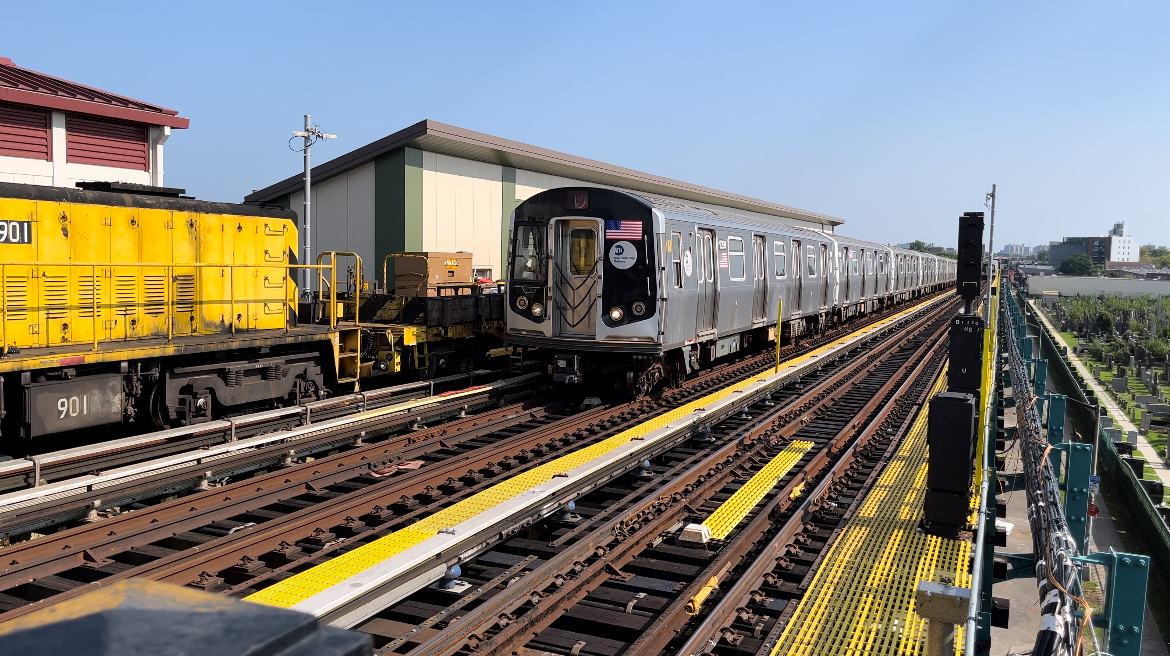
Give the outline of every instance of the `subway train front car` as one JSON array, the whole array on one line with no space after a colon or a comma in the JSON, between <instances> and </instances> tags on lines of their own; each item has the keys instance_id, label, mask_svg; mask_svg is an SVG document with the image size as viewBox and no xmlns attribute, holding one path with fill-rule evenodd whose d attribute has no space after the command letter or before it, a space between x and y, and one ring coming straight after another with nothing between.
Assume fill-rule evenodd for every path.
<instances>
[{"instance_id":1,"label":"subway train front car","mask_svg":"<svg viewBox=\"0 0 1170 656\"><path fill-rule=\"evenodd\" d=\"M519 347L537 347L541 359L551 366L555 383L569 383L610 379L630 394L645 394L667 374L663 366L663 319L658 301L660 280L655 235L663 233L662 217L647 200L627 193L594 188L560 188L538 194L525 201L512 213L506 342Z\"/></svg>"}]
</instances>

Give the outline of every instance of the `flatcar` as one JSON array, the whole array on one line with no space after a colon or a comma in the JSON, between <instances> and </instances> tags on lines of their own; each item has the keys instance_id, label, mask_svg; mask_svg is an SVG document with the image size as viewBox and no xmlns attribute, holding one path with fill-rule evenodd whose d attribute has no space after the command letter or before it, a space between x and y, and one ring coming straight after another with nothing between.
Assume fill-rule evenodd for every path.
<instances>
[{"instance_id":1,"label":"flatcar","mask_svg":"<svg viewBox=\"0 0 1170 656\"><path fill-rule=\"evenodd\" d=\"M314 399L376 383L379 377L411 372L425 377L460 371L447 365L470 351L465 368L502 333L503 294L409 300L382 293L365 293L360 259L352 254L326 253L324 264L308 266L327 292L306 299L295 281L306 265L297 262L297 214L280 207L215 203L182 197L174 190L116 183L86 183L83 190L0 182L0 454L28 451L13 440L72 435L100 426L94 438L186 424ZM356 269L350 276L337 268L350 255Z\"/></svg>"},{"instance_id":2,"label":"flatcar","mask_svg":"<svg viewBox=\"0 0 1170 656\"><path fill-rule=\"evenodd\" d=\"M691 205L677 201L599 188L558 188L539 193L520 204L511 215L505 343L519 350L534 347L551 356L549 364L556 383L575 383L590 378L609 378L632 395L644 394L664 379L677 380L725 356L779 339L788 342L838 323L913 299L954 283L954 265L951 259Z\"/></svg>"}]
</instances>

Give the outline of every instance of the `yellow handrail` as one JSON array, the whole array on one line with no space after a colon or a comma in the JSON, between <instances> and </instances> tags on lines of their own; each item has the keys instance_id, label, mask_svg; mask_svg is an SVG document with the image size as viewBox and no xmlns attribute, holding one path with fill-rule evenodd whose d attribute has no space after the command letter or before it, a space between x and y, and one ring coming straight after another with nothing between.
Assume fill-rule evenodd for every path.
<instances>
[{"instance_id":1,"label":"yellow handrail","mask_svg":"<svg viewBox=\"0 0 1170 656\"><path fill-rule=\"evenodd\" d=\"M355 327L361 326L359 313L361 288L363 277L362 258L354 252L336 251L323 251L318 255L317 262L319 281L318 289L321 290L326 281L323 275L323 269L327 268L322 263L323 258L328 255L330 259L331 276L330 289L330 328L335 328L337 323L337 289L336 262L338 256L354 257L355 262L354 297L354 323Z\"/></svg>"}]
</instances>

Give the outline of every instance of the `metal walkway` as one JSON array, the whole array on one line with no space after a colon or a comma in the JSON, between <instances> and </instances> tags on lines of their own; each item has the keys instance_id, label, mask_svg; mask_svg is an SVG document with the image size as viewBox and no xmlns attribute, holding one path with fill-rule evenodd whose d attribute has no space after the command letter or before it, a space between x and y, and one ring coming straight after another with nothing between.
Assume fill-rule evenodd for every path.
<instances>
[{"instance_id":1,"label":"metal walkway","mask_svg":"<svg viewBox=\"0 0 1170 656\"><path fill-rule=\"evenodd\" d=\"M789 444L766 465L713 512L702 524L711 530L713 539L724 540L772 489L804 456L809 450L815 446L813 442L797 440Z\"/></svg>"},{"instance_id":2,"label":"metal walkway","mask_svg":"<svg viewBox=\"0 0 1170 656\"><path fill-rule=\"evenodd\" d=\"M920 654L925 652L926 621L914 612L915 589L920 580L938 581L946 576L957 586L970 586L970 543L925 535L916 530L921 517L927 472L927 410L922 409L903 442L828 553L771 655L889 655ZM946 388L945 370L930 395ZM955 634L956 653L962 652L962 627Z\"/></svg>"}]
</instances>

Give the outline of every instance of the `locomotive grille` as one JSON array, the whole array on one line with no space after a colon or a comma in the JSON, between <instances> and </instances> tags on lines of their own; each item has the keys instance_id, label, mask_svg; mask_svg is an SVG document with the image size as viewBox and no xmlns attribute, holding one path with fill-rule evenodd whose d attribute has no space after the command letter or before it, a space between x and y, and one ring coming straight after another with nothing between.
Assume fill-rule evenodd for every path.
<instances>
[{"instance_id":1,"label":"locomotive grille","mask_svg":"<svg viewBox=\"0 0 1170 656\"><path fill-rule=\"evenodd\" d=\"M175 276L175 291L176 313L190 313L194 311L195 299L196 292L195 287L195 276L192 274L180 274Z\"/></svg>"},{"instance_id":2,"label":"locomotive grille","mask_svg":"<svg viewBox=\"0 0 1170 656\"><path fill-rule=\"evenodd\" d=\"M52 276L46 275L43 284L44 301L46 318L52 320L66 319L68 315L69 295L67 276Z\"/></svg>"},{"instance_id":3,"label":"locomotive grille","mask_svg":"<svg viewBox=\"0 0 1170 656\"><path fill-rule=\"evenodd\" d=\"M28 319L28 278L24 276L7 276L5 283L5 292L4 305L7 319L13 321L24 321Z\"/></svg>"},{"instance_id":4,"label":"locomotive grille","mask_svg":"<svg viewBox=\"0 0 1170 656\"><path fill-rule=\"evenodd\" d=\"M118 275L115 281L115 303L117 307L117 314L123 316L131 315L136 313L137 289L137 283L136 276L130 275Z\"/></svg>"},{"instance_id":5,"label":"locomotive grille","mask_svg":"<svg viewBox=\"0 0 1170 656\"><path fill-rule=\"evenodd\" d=\"M91 275L78 275L78 317L92 318L94 314L93 308L95 297L94 291L96 286L97 297L100 306L101 286L101 279L95 281Z\"/></svg>"},{"instance_id":6,"label":"locomotive grille","mask_svg":"<svg viewBox=\"0 0 1170 656\"><path fill-rule=\"evenodd\" d=\"M166 310L166 292L165 277L161 275L144 275L144 284L145 314L153 316L157 316L165 314Z\"/></svg>"}]
</instances>

